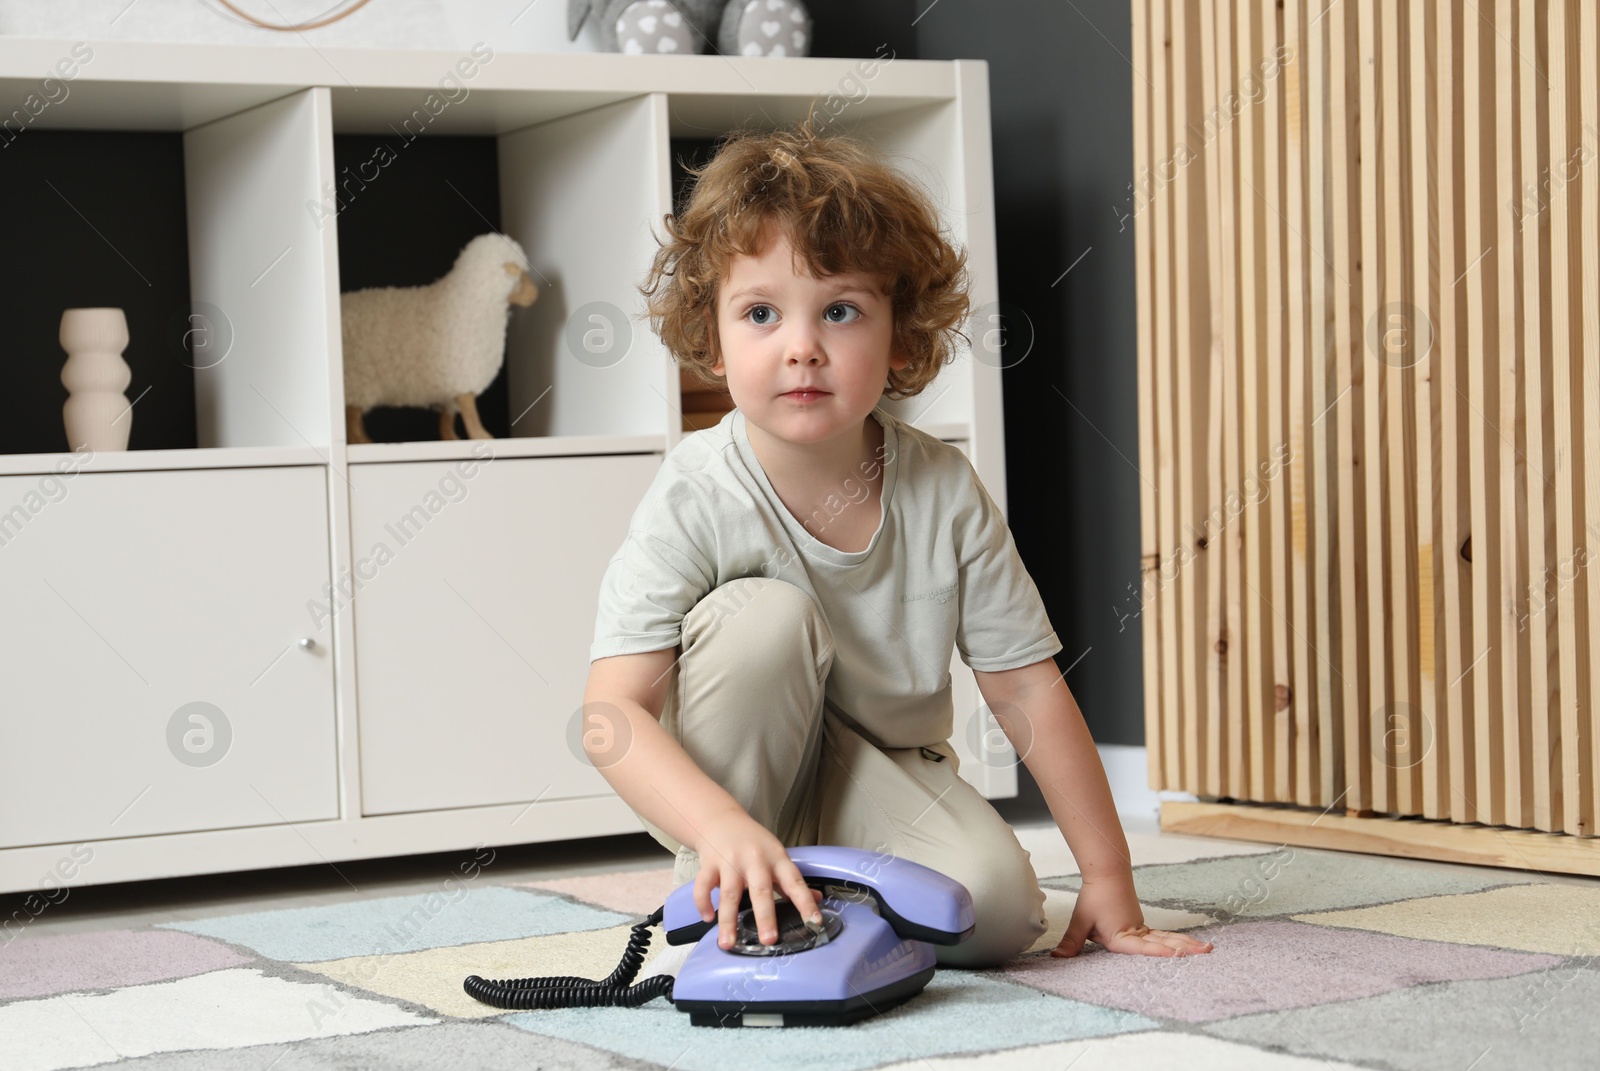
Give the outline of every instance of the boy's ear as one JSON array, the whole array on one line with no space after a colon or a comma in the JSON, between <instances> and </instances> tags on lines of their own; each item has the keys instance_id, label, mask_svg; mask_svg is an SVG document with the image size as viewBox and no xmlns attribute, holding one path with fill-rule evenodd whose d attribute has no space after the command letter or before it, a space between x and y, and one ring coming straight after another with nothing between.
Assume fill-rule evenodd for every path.
<instances>
[{"instance_id":1,"label":"boy's ear","mask_svg":"<svg viewBox=\"0 0 1600 1071\"><path fill-rule=\"evenodd\" d=\"M893 370L902 370L909 366L910 361L901 348L897 343L891 343L891 355L889 359L889 367Z\"/></svg>"}]
</instances>

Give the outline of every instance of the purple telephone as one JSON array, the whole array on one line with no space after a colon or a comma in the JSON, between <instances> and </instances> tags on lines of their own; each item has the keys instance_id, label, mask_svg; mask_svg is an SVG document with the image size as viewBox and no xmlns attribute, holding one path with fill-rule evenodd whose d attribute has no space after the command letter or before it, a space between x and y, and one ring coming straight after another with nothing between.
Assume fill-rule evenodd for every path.
<instances>
[{"instance_id":1,"label":"purple telephone","mask_svg":"<svg viewBox=\"0 0 1600 1071\"><path fill-rule=\"evenodd\" d=\"M504 1009L615 1004L634 1006L664 994L698 1026L844 1025L877 1014L917 994L934 975L934 944L955 945L972 934L976 920L968 889L944 874L908 860L850 847L794 847L787 852L810 886L822 893L822 926L807 926L787 898L776 900L779 939L773 946L759 944L747 893L742 899L733 948L719 948L716 922L703 922L694 904L692 883L678 887L652 917L634 927L624 959L610 978L599 981L561 976L490 981L471 975L463 986L474 998ZM676 978L658 974L634 986L652 925L663 923L669 945L696 944ZM711 891L713 908L720 903L720 890Z\"/></svg>"}]
</instances>

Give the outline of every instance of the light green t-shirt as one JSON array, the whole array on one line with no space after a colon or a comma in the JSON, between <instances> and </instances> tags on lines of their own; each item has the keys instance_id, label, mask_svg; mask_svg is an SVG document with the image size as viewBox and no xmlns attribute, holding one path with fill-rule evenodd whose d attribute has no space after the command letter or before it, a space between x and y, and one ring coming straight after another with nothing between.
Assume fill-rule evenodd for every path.
<instances>
[{"instance_id":1,"label":"light green t-shirt","mask_svg":"<svg viewBox=\"0 0 1600 1071\"><path fill-rule=\"evenodd\" d=\"M591 659L676 647L683 616L716 587L745 576L773 577L795 585L817 601L834 638L835 654L825 694L832 710L880 747L916 747L948 740L954 724L949 671L953 644L968 667L995 672L1039 662L1062 649L1034 582L1018 555L1008 526L961 450L893 417L880 406L872 412L884 429L884 445L873 463L883 466L882 517L868 547L857 552L839 550L815 538L775 493L748 439L743 412L733 410L713 427L688 435L669 453L631 518L629 533L602 577ZM812 520L822 531L844 511L871 508L865 479L848 481Z\"/></svg>"}]
</instances>

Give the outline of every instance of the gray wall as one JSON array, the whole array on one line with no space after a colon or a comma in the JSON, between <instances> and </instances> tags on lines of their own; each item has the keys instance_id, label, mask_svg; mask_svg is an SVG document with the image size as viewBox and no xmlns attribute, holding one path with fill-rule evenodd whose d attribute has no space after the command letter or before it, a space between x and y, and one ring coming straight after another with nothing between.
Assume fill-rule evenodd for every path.
<instances>
[{"instance_id":1,"label":"gray wall","mask_svg":"<svg viewBox=\"0 0 1600 1071\"><path fill-rule=\"evenodd\" d=\"M989 62L1000 294L1030 319L1036 336L1028 356L1004 372L1009 518L1019 551L1038 584L1065 650L1056 658L1099 743L1143 743L1140 617L1138 599L1139 501L1134 222L1131 217L1132 127L1131 7L1126 0L938 0L930 10L918 0L917 42L921 59L983 58ZM1010 321L1008 345L1025 329Z\"/></svg>"}]
</instances>

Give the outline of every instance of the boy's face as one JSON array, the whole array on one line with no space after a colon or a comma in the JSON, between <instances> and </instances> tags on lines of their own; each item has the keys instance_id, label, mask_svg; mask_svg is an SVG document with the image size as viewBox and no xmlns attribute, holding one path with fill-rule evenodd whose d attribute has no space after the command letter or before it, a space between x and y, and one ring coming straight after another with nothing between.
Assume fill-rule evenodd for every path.
<instances>
[{"instance_id":1,"label":"boy's face","mask_svg":"<svg viewBox=\"0 0 1600 1071\"><path fill-rule=\"evenodd\" d=\"M891 355L894 309L878 278L856 272L814 279L793 258L788 237L769 225L760 257L735 256L720 287L717 303L718 360L712 371L725 377L733 401L748 421L773 437L793 443L818 443L840 436L859 435L865 420L882 397L890 370L907 367L905 358ZM794 393L801 387L815 388L812 393Z\"/></svg>"}]
</instances>

